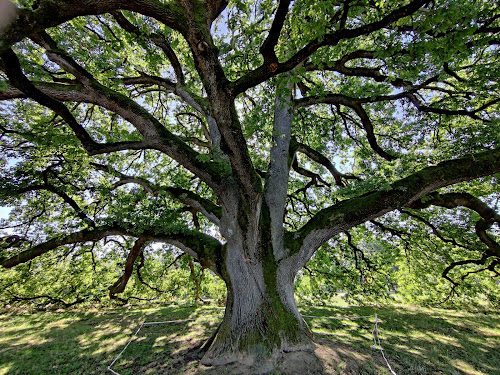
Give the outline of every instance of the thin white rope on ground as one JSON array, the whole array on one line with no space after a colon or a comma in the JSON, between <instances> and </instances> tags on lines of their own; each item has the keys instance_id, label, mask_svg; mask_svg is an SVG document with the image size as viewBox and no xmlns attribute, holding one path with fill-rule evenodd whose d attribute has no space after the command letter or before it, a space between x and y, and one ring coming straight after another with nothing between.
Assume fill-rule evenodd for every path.
<instances>
[{"instance_id":1,"label":"thin white rope on ground","mask_svg":"<svg viewBox=\"0 0 500 375\"><path fill-rule=\"evenodd\" d=\"M378 316L376 313L375 315L365 316L359 316L349 317L345 316L341 317L328 317L316 316L302 315L302 317L322 319L343 320L351 320L372 318L375 317L375 324L374 328L372 332L374 341L374 345L371 347L376 350L380 350L383 357L392 375L397 375L392 368L389 363L386 357L380 342L380 339L378 334L379 330L378 325ZM143 322L139 327L135 333L130 339L122 350L114 360L110 364L107 368L109 371L115 375L122 375L112 369L112 367L117 361L125 351L132 342L136 340L139 332L144 326L174 323L179 323L197 320L195 319L185 319L183 320L177 320L154 322Z\"/></svg>"},{"instance_id":2,"label":"thin white rope on ground","mask_svg":"<svg viewBox=\"0 0 500 375\"><path fill-rule=\"evenodd\" d=\"M380 340L378 333L379 332L378 325L378 316L379 315L375 314L375 326L372 332L374 339L374 344L373 348L376 349L380 350L381 353L392 375L397 375L390 365L386 357L383 349L381 345Z\"/></svg>"},{"instance_id":3,"label":"thin white rope on ground","mask_svg":"<svg viewBox=\"0 0 500 375\"><path fill-rule=\"evenodd\" d=\"M342 320L350 320L363 319L376 317L374 315L366 316L347 317L346 316L338 317L332 317L316 316L302 315L302 317L314 318L323 319Z\"/></svg>"},{"instance_id":4,"label":"thin white rope on ground","mask_svg":"<svg viewBox=\"0 0 500 375\"><path fill-rule=\"evenodd\" d=\"M342 320L351 320L371 318L375 317L375 324L374 328L372 332L374 341L374 345L371 347L376 350L380 350L381 353L392 375L397 375L390 365L386 357L380 342L380 339L378 334L379 330L378 325L378 316L376 313L375 315L365 316L361 316L349 317L345 316L339 317L326 317L316 316L302 315L303 317L323 319Z\"/></svg>"},{"instance_id":5,"label":"thin white rope on ground","mask_svg":"<svg viewBox=\"0 0 500 375\"><path fill-rule=\"evenodd\" d=\"M161 324L176 323L191 321L193 321L196 319L187 319L183 320L176 320L160 322L143 322L139 327L135 333L130 339L122 350L118 355L110 364L107 368L109 371L115 375L120 375L120 374L112 369L112 367L116 362L122 355L131 343L137 339L137 336L139 332L144 326L149 325Z\"/></svg>"},{"instance_id":6,"label":"thin white rope on ground","mask_svg":"<svg viewBox=\"0 0 500 375\"><path fill-rule=\"evenodd\" d=\"M149 325L166 324L173 323L177 323L189 321L193 321L197 319L186 319L184 320L174 320L170 321L152 322L147 322L143 323L144 326Z\"/></svg>"}]
</instances>

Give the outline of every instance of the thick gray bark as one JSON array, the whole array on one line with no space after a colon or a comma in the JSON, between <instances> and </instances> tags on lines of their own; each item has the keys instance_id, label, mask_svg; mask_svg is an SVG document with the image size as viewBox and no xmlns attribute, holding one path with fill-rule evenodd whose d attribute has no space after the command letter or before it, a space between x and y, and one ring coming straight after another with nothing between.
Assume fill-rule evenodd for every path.
<instances>
[{"instance_id":1,"label":"thick gray bark","mask_svg":"<svg viewBox=\"0 0 500 375\"><path fill-rule=\"evenodd\" d=\"M273 144L270 153L270 160L265 192L265 200L269 214L272 245L275 257L279 260L284 258L286 254L284 247L284 234L283 219L285 211L288 185L289 171L290 166L289 159L289 151L291 136L291 128L293 119L293 115L291 105L292 100L291 95L291 85L286 85L286 87L278 87L276 96L273 131Z\"/></svg>"},{"instance_id":2,"label":"thick gray bark","mask_svg":"<svg viewBox=\"0 0 500 375\"><path fill-rule=\"evenodd\" d=\"M273 260L273 255L267 252L268 260L260 262L254 259L245 258L245 251L241 248L228 248L224 278L228 289L225 314L223 320L216 333L210 342L202 359L202 364L221 365L233 362L239 362L252 367L257 373L264 373L273 369L281 354L285 352L300 350L313 350L314 346L312 342L309 329L299 313L294 299L293 288L294 275L290 262L278 262Z\"/></svg>"},{"instance_id":3,"label":"thick gray bark","mask_svg":"<svg viewBox=\"0 0 500 375\"><path fill-rule=\"evenodd\" d=\"M251 208L244 208L237 187L227 187L234 194L227 194L224 199L223 213L221 219L221 232L226 239L226 250L220 273L227 286L227 296L225 316L216 333L204 348L203 363L219 365L237 361L252 367L258 373L271 370L282 352L310 349L313 347L308 328L298 311L294 298L293 284L296 273L294 265L282 256L289 252L284 247L283 214L273 222L264 211L268 204L261 199ZM271 240L272 231L277 231L276 237Z\"/></svg>"}]
</instances>

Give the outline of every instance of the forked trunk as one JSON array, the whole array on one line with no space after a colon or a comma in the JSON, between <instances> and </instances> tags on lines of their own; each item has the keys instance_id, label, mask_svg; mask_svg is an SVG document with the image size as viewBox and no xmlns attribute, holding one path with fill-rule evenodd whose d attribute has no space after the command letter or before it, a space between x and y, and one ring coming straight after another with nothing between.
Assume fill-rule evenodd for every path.
<instances>
[{"instance_id":1,"label":"forked trunk","mask_svg":"<svg viewBox=\"0 0 500 375\"><path fill-rule=\"evenodd\" d=\"M205 353L201 363L213 365L221 365L236 361L251 366L258 373L267 371L273 368L281 353L299 350L313 350L314 346L309 329L299 313L295 302L293 285L295 272L288 261L275 262L272 252L263 252L260 259L246 258L241 251L232 251L228 248L226 260L225 276L228 293L224 318L216 332L205 346Z\"/></svg>"}]
</instances>

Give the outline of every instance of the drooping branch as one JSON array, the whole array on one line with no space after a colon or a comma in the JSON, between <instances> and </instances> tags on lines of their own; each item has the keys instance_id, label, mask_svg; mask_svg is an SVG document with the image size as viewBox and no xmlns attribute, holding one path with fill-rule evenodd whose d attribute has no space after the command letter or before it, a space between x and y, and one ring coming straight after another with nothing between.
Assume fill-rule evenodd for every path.
<instances>
[{"instance_id":1,"label":"drooping branch","mask_svg":"<svg viewBox=\"0 0 500 375\"><path fill-rule=\"evenodd\" d=\"M370 192L359 197L346 200L321 210L298 231L290 236L296 241L293 250L298 253L299 263L304 264L318 247L337 234L345 231L359 224L373 219L393 210L414 204L423 196L440 188L465 181L500 172L500 148L458 159L446 161L434 166L425 168L393 183L390 189Z\"/></svg>"},{"instance_id":2,"label":"drooping branch","mask_svg":"<svg viewBox=\"0 0 500 375\"><path fill-rule=\"evenodd\" d=\"M452 279L449 275L450 272L457 267L473 264L478 266L485 265L489 257L488 255L484 255L479 259L470 259L452 262L451 264L446 267L442 273L442 277L449 281L453 285L448 296L443 302L444 302L454 293L456 293L455 289L465 280L465 278L471 274L481 272L489 269L490 270L498 275L498 272L495 271L495 266L499 263L499 259L492 261L488 267L472 271L467 272L460 277L460 281L456 281Z\"/></svg>"},{"instance_id":3,"label":"drooping branch","mask_svg":"<svg viewBox=\"0 0 500 375\"><path fill-rule=\"evenodd\" d=\"M455 240L451 238L447 238L440 232L436 226L426 219L425 218L411 212L407 210L402 209L401 212L416 220L421 222L429 228L430 228L433 234L442 241L442 242L451 244L455 246L463 248L468 248L462 244L459 243Z\"/></svg>"},{"instance_id":4,"label":"drooping branch","mask_svg":"<svg viewBox=\"0 0 500 375\"><path fill-rule=\"evenodd\" d=\"M198 277L196 274L195 270L194 265L191 258L188 259L188 263L190 270L190 272L195 284L195 299L200 301L204 304L209 305L210 303L209 301L205 301L200 295L200 285ZM203 268L202 270L202 275L203 273Z\"/></svg>"},{"instance_id":5,"label":"drooping branch","mask_svg":"<svg viewBox=\"0 0 500 375\"><path fill-rule=\"evenodd\" d=\"M4 289L12 296L9 301L9 305L15 302L23 302L41 300L49 301L50 303L65 306L63 307L68 308L86 301L88 298L88 296L83 297L79 297L77 293L75 301L71 302L67 302L63 299L51 296L46 294L42 295L38 295L30 297L25 297L15 294L8 289Z\"/></svg>"},{"instance_id":6,"label":"drooping branch","mask_svg":"<svg viewBox=\"0 0 500 375\"><path fill-rule=\"evenodd\" d=\"M139 255L147 244L149 240L143 237L139 237L135 242L127 257L125 266L123 274L119 278L109 289L109 295L111 299L117 299L116 294L121 293L125 290L126 286L131 275L132 275L134 264Z\"/></svg>"},{"instance_id":7,"label":"drooping branch","mask_svg":"<svg viewBox=\"0 0 500 375\"><path fill-rule=\"evenodd\" d=\"M484 202L468 193L447 193L443 194L435 193L423 197L409 205L410 208L419 209L424 209L431 206L437 206L452 209L460 206L468 208L478 213L482 218L476 222L475 229L476 233L479 238L487 247L487 253L491 256L495 256L500 258L500 245L493 238L488 235L486 231L491 228L494 224L500 225L500 216L496 211L491 208Z\"/></svg>"},{"instance_id":8,"label":"drooping branch","mask_svg":"<svg viewBox=\"0 0 500 375\"><path fill-rule=\"evenodd\" d=\"M357 254L360 254L362 259L366 265L369 270L373 268L370 262L366 257L364 253L359 247L355 245L353 241L352 236L349 231L345 231L344 234L346 235L347 239L348 246L352 249L353 249L355 260L355 266L358 270L360 272L361 276L363 276L363 272L358 262Z\"/></svg>"}]
</instances>

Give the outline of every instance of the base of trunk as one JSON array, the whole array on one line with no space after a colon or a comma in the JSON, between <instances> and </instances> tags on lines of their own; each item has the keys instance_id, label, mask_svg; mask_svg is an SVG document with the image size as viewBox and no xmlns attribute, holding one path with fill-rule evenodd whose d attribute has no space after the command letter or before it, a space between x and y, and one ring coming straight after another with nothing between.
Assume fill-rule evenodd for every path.
<instances>
[{"instance_id":1,"label":"base of trunk","mask_svg":"<svg viewBox=\"0 0 500 375\"><path fill-rule=\"evenodd\" d=\"M256 346L247 352L233 353L228 353L223 356L211 357L208 352L202 357L201 364L208 366L223 366L225 370L229 366L240 369L241 373L256 374L267 374L281 366L279 365L287 362L286 358L292 354L303 359L308 358L306 362L311 363L317 362L315 359L314 351L316 347L313 343L300 347L296 347L289 351L279 350L277 349L270 353L266 348Z\"/></svg>"},{"instance_id":2,"label":"base of trunk","mask_svg":"<svg viewBox=\"0 0 500 375\"><path fill-rule=\"evenodd\" d=\"M312 340L312 336L305 322L298 320L291 314L278 318L272 314L265 316L253 316L251 329L245 326L235 327L227 314L215 333L203 346L200 351L202 364L210 366L226 366L232 363L236 363L250 368L253 374L265 374L276 368L277 365L287 353L298 352L304 352L312 355L316 347Z\"/></svg>"},{"instance_id":3,"label":"base of trunk","mask_svg":"<svg viewBox=\"0 0 500 375\"><path fill-rule=\"evenodd\" d=\"M203 358L201 364L212 367L214 374L219 372L224 373L252 375L274 374L275 372L287 374L323 374L323 365L315 353L316 345L312 343L301 349L297 347L292 351L276 351L269 357L254 357L241 353L241 358L234 355L225 359Z\"/></svg>"}]
</instances>

